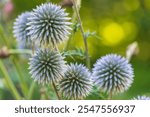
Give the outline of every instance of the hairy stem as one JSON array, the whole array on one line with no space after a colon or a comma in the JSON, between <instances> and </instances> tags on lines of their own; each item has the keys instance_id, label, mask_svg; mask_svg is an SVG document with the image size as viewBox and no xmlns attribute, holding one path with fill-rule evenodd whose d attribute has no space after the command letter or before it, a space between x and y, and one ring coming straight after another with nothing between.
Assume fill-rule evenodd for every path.
<instances>
[{"instance_id":1,"label":"hairy stem","mask_svg":"<svg viewBox=\"0 0 150 117\"><path fill-rule=\"evenodd\" d=\"M57 90L56 86L54 82L52 82L53 88L56 94L58 99L61 100L61 99Z\"/></svg>"},{"instance_id":2,"label":"hairy stem","mask_svg":"<svg viewBox=\"0 0 150 117\"><path fill-rule=\"evenodd\" d=\"M34 55L35 49L35 45L33 41L32 43L32 55Z\"/></svg>"},{"instance_id":3,"label":"hairy stem","mask_svg":"<svg viewBox=\"0 0 150 117\"><path fill-rule=\"evenodd\" d=\"M108 96L108 100L111 100L112 98L112 92L110 92Z\"/></svg>"},{"instance_id":4,"label":"hairy stem","mask_svg":"<svg viewBox=\"0 0 150 117\"><path fill-rule=\"evenodd\" d=\"M71 33L71 34L68 40L64 49L64 51L67 51L71 42L73 36L75 32L74 31L73 29ZM73 10L72 21L70 22L74 23L76 20L77 16L75 10ZM78 10L79 12L79 9Z\"/></svg>"},{"instance_id":5,"label":"hairy stem","mask_svg":"<svg viewBox=\"0 0 150 117\"><path fill-rule=\"evenodd\" d=\"M7 82L8 87L15 98L15 99L20 100L21 98L21 97L14 84L11 80L11 78L10 78L6 69L2 61L0 59L0 68L5 78L6 84Z\"/></svg>"},{"instance_id":6,"label":"hairy stem","mask_svg":"<svg viewBox=\"0 0 150 117\"><path fill-rule=\"evenodd\" d=\"M9 53L12 54L32 54L32 51L28 49L9 49Z\"/></svg>"},{"instance_id":7,"label":"hairy stem","mask_svg":"<svg viewBox=\"0 0 150 117\"><path fill-rule=\"evenodd\" d=\"M76 6L76 1L74 0L72 0L74 6L74 10L75 10L77 17L79 25L80 23L80 28L82 35L84 43L85 48L86 60L86 64L89 69L90 67L90 61L89 54L87 41L86 37L84 33L84 30L80 16L77 5Z\"/></svg>"}]
</instances>

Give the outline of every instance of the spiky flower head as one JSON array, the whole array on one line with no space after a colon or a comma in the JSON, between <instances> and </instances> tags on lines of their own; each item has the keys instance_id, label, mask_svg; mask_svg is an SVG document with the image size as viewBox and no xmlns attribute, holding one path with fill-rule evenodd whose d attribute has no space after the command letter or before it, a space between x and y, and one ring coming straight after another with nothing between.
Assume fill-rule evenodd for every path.
<instances>
[{"instance_id":1,"label":"spiky flower head","mask_svg":"<svg viewBox=\"0 0 150 117\"><path fill-rule=\"evenodd\" d=\"M64 59L59 52L47 49L41 49L37 51L34 56L30 59L29 66L30 74L31 74L33 79L39 83L45 84L46 83L58 82L63 76L66 69L66 67Z\"/></svg>"},{"instance_id":2,"label":"spiky flower head","mask_svg":"<svg viewBox=\"0 0 150 117\"><path fill-rule=\"evenodd\" d=\"M150 97L144 96L138 96L134 98L132 99L134 100L150 100Z\"/></svg>"},{"instance_id":3,"label":"spiky flower head","mask_svg":"<svg viewBox=\"0 0 150 117\"><path fill-rule=\"evenodd\" d=\"M90 92L92 88L92 86L91 73L89 71L84 65L80 64L70 64L69 66L68 64L67 71L65 73L64 77L60 82L60 90L63 96L69 99L81 99L87 96Z\"/></svg>"},{"instance_id":4,"label":"spiky flower head","mask_svg":"<svg viewBox=\"0 0 150 117\"><path fill-rule=\"evenodd\" d=\"M42 44L50 44L55 45L55 44L60 42L68 38L69 31L71 28L69 27L71 23L69 22L70 18L68 17L68 13L65 12L65 9L63 9L59 6L55 5L51 3L46 3L39 6L35 9L33 11L30 18L29 17L29 22L28 24L29 28L28 29L30 30L29 35L31 35L33 40L34 39L41 43Z\"/></svg>"},{"instance_id":5,"label":"spiky flower head","mask_svg":"<svg viewBox=\"0 0 150 117\"><path fill-rule=\"evenodd\" d=\"M25 43L30 43L31 41L31 39L29 35L28 34L29 30L26 28L28 27L27 24L29 22L28 18L30 17L31 13L30 12L27 12L23 13L17 17L15 23L14 21L13 31L14 35L17 40L22 42Z\"/></svg>"},{"instance_id":6,"label":"spiky flower head","mask_svg":"<svg viewBox=\"0 0 150 117\"><path fill-rule=\"evenodd\" d=\"M120 56L120 55L113 54L109 54L99 59L98 59L94 66L93 71L93 79L95 84L103 91L109 93L115 94L123 92L128 89L131 85L133 81L133 70L131 65L126 58Z\"/></svg>"}]
</instances>

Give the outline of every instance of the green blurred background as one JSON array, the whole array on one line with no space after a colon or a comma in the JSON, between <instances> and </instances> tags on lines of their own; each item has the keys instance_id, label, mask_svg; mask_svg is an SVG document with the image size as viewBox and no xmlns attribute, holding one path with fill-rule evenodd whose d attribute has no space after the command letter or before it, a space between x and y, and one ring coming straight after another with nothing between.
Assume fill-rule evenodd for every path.
<instances>
[{"instance_id":1,"label":"green blurred background","mask_svg":"<svg viewBox=\"0 0 150 117\"><path fill-rule=\"evenodd\" d=\"M96 62L96 58L97 59L104 55L111 53L116 53L125 56L127 47L130 44L135 41L137 41L139 45L139 53L132 58L131 62L133 66L135 74L134 82L130 89L124 93L119 95L113 96L113 99L130 99L138 95L146 95L150 96L150 0L82 0L82 3L80 11L81 17L85 31L89 31L94 32L94 30L99 38L91 37L88 40L88 46L92 64ZM1 5L0 26L0 48L6 46L9 48L16 48L16 41L13 36L12 31L13 22L17 16L21 13L26 11L30 11L38 5L42 3L46 2L46 0L12 0L13 6L13 10L9 12L4 11L4 6ZM17 77L20 77L17 73L15 68L14 63L18 64L19 68L22 72L22 75L25 79L29 87L32 81L28 72L28 65L27 62L29 61L21 56L16 55L2 60L4 62L7 69L13 81L19 89L19 85L20 83ZM69 46L69 49L73 49L78 48L84 49L82 38L80 31L78 31L73 37ZM5 82L3 82L3 76L0 72L0 99L13 99L10 92L5 85ZM36 84L36 87L32 99L40 99L39 95L41 90L39 85ZM72 14L72 7L66 6L67 12L69 12L71 18ZM61 4L62 0L49 0L55 3ZM84 60L76 59L76 61L84 63ZM91 96L91 99L97 99L93 96ZM70 59L68 61L74 61ZM4 38L6 38L4 42Z\"/></svg>"}]
</instances>

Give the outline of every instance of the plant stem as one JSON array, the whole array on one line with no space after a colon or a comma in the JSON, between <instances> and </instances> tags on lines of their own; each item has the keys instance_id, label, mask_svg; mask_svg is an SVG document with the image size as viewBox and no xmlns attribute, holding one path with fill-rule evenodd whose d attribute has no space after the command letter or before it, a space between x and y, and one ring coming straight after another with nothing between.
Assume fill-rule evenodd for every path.
<instances>
[{"instance_id":1,"label":"plant stem","mask_svg":"<svg viewBox=\"0 0 150 117\"><path fill-rule=\"evenodd\" d=\"M35 49L35 45L33 41L32 43L32 55L34 55Z\"/></svg>"},{"instance_id":2,"label":"plant stem","mask_svg":"<svg viewBox=\"0 0 150 117\"><path fill-rule=\"evenodd\" d=\"M53 88L56 94L58 99L61 100L61 99L58 93L56 86L54 82L52 82Z\"/></svg>"},{"instance_id":3,"label":"plant stem","mask_svg":"<svg viewBox=\"0 0 150 117\"><path fill-rule=\"evenodd\" d=\"M112 98L112 92L110 92L108 96L108 100L111 100Z\"/></svg>"},{"instance_id":4,"label":"plant stem","mask_svg":"<svg viewBox=\"0 0 150 117\"><path fill-rule=\"evenodd\" d=\"M80 27L83 39L85 48L85 53L86 51L85 55L86 53L86 64L89 69L90 67L90 61L88 49L87 40L84 33L84 30L80 16L77 5L76 4L75 0L72 0L74 6L74 10L75 10L77 16L78 22L80 25Z\"/></svg>"},{"instance_id":5,"label":"plant stem","mask_svg":"<svg viewBox=\"0 0 150 117\"><path fill-rule=\"evenodd\" d=\"M21 71L20 66L16 60L17 59L12 58L12 60L16 69L18 74L21 87L22 91L22 92L26 98L28 90L27 86L26 81L25 81Z\"/></svg>"},{"instance_id":6,"label":"plant stem","mask_svg":"<svg viewBox=\"0 0 150 117\"><path fill-rule=\"evenodd\" d=\"M36 85L37 84L33 81L30 87L28 94L27 99L31 99L32 97L32 95L34 91Z\"/></svg>"},{"instance_id":7,"label":"plant stem","mask_svg":"<svg viewBox=\"0 0 150 117\"><path fill-rule=\"evenodd\" d=\"M57 90L55 83L52 81L52 85L55 92L57 96L58 100L62 100L61 99ZM59 50L56 44L55 43L53 47L55 51L59 52Z\"/></svg>"},{"instance_id":8,"label":"plant stem","mask_svg":"<svg viewBox=\"0 0 150 117\"><path fill-rule=\"evenodd\" d=\"M9 53L12 54L32 54L32 51L28 49L9 49Z\"/></svg>"},{"instance_id":9,"label":"plant stem","mask_svg":"<svg viewBox=\"0 0 150 117\"><path fill-rule=\"evenodd\" d=\"M72 38L75 33L74 30L71 32L71 34L68 40L64 49L64 51L67 51L71 42ZM74 23L76 20L77 16L75 10L72 11L74 11L72 17L72 21L70 22ZM79 9L78 8L78 10L79 10Z\"/></svg>"},{"instance_id":10,"label":"plant stem","mask_svg":"<svg viewBox=\"0 0 150 117\"><path fill-rule=\"evenodd\" d=\"M1 25L0 27L0 33L1 37L5 43L8 48L9 46L8 40L4 33L4 31Z\"/></svg>"},{"instance_id":11,"label":"plant stem","mask_svg":"<svg viewBox=\"0 0 150 117\"><path fill-rule=\"evenodd\" d=\"M0 68L5 78L6 84L7 82L8 87L15 98L15 99L20 100L21 98L21 97L16 88L11 80L11 78L10 78L6 69L2 61L0 59Z\"/></svg>"}]
</instances>

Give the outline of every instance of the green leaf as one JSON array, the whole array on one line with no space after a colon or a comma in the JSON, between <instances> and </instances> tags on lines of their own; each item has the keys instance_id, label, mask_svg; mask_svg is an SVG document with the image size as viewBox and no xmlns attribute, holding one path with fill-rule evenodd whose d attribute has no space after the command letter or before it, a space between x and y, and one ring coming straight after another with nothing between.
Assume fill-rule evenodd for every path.
<instances>
[{"instance_id":1,"label":"green leaf","mask_svg":"<svg viewBox=\"0 0 150 117\"><path fill-rule=\"evenodd\" d=\"M85 38L88 39L90 37L95 37L96 39L100 39L100 38L96 33L95 31L93 32L88 31L84 33Z\"/></svg>"},{"instance_id":2,"label":"green leaf","mask_svg":"<svg viewBox=\"0 0 150 117\"><path fill-rule=\"evenodd\" d=\"M78 48L74 49L76 50L71 50L64 52L63 51L63 56L68 56L72 58L74 57L72 56L78 56L82 58L85 58L85 53L82 49Z\"/></svg>"},{"instance_id":3,"label":"green leaf","mask_svg":"<svg viewBox=\"0 0 150 117\"><path fill-rule=\"evenodd\" d=\"M74 33L78 31L80 26L81 25L77 22L73 23L73 31Z\"/></svg>"}]
</instances>

